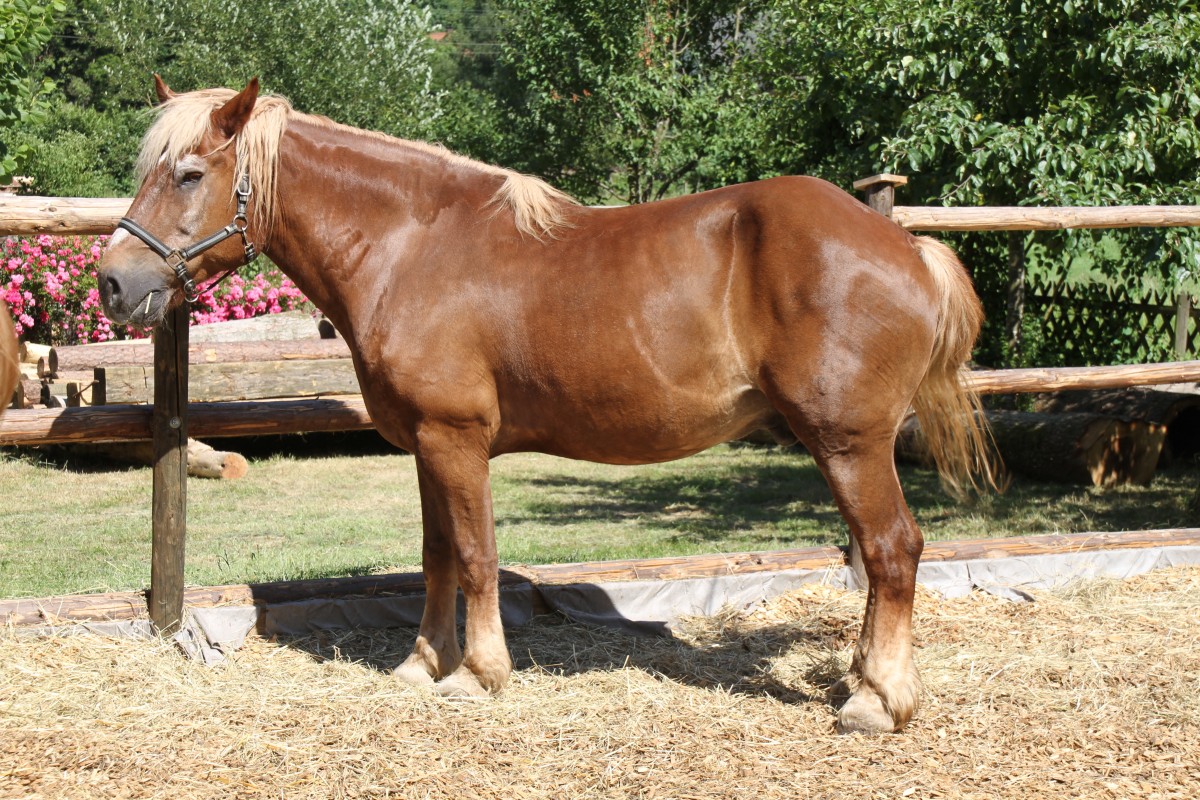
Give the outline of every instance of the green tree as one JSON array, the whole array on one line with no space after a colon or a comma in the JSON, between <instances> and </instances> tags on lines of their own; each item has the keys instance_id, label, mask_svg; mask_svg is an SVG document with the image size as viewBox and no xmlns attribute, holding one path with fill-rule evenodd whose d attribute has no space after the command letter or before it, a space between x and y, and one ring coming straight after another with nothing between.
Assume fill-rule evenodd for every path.
<instances>
[{"instance_id":1,"label":"green tree","mask_svg":"<svg viewBox=\"0 0 1200 800\"><path fill-rule=\"evenodd\" d=\"M37 76L33 64L50 40L56 17L65 11L65 5L57 0L48 3L30 2L26 0L6 0L0 7L0 181L9 181L30 153L29 145L12 142L11 137L18 125L28 125L44 117L47 107L46 99L53 87L51 80Z\"/></svg>"},{"instance_id":2,"label":"green tree","mask_svg":"<svg viewBox=\"0 0 1200 800\"><path fill-rule=\"evenodd\" d=\"M927 2L868 0L854 4L782 0L768 12L754 56L743 66L742 79L763 98L765 122L760 173L810 171L843 185L875 171L900 171L910 176L906 203L959 205L1195 203L1200 195L1200 76L1193 57L1200 43L1200 9L1180 0L1077 0L1041 4L1027 0ZM1105 235L1103 248L1094 234L1083 232L1053 237L1018 237L1011 245L1027 251L1035 241L1040 264L1060 271L1085 258L1110 281L1195 286L1200 264L1195 234L1178 228ZM1007 236L976 234L958 240L985 296L993 325L1005 322L1005 266L1011 244ZM1002 337L993 332L988 360L1003 361Z\"/></svg>"},{"instance_id":3,"label":"green tree","mask_svg":"<svg viewBox=\"0 0 1200 800\"><path fill-rule=\"evenodd\" d=\"M739 149L754 138L745 132L753 123L752 111L736 97L731 68L746 44L736 23L747 4L730 2L691 3L674 1L602 0L582 6L566 0L513 0L504 4L506 26L502 59L515 85L505 98L511 121L525 147L521 154L522 165L589 199L641 202L730 182L746 177L739 165Z\"/></svg>"},{"instance_id":4,"label":"green tree","mask_svg":"<svg viewBox=\"0 0 1200 800\"><path fill-rule=\"evenodd\" d=\"M217 0L76 0L75 11L46 68L65 77L57 113L26 131L27 140L45 153L34 171L39 193L78 194L126 192L138 135L129 133L146 125L141 113L154 102L150 75L158 71L174 89L183 91L212 86L238 87L257 74L266 90L287 96L299 109L326 115L348 124L415 138L428 137L441 110L438 93L432 87L430 32L434 29L428 9L403 0L253 0L232 4ZM106 127L114 132L110 141L101 133Z\"/></svg>"}]
</instances>

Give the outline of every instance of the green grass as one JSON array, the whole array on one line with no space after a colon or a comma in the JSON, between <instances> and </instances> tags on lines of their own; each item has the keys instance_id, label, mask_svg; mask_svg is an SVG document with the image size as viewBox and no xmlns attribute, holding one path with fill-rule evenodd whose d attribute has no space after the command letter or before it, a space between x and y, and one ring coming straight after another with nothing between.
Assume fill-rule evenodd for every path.
<instances>
[{"instance_id":1,"label":"green grass","mask_svg":"<svg viewBox=\"0 0 1200 800\"><path fill-rule=\"evenodd\" d=\"M502 563L542 563L787 548L846 543L847 530L811 457L795 450L726 445L682 461L643 467L619 467L569 461L539 454L508 455L493 461L493 487L498 545ZM252 459L249 476L239 481L189 480L187 582L198 585L347 575L416 567L420 557L421 524L413 459L407 455L357 454L312 457L292 451ZM151 471L147 468L99 467L70 455L51 456L0 451L0 493L11 501L0 514L0 596L16 597L145 587L149 579ZM933 472L905 466L900 473L908 499L927 539L936 540L1083 531L1173 527L1195 523L1186 507L1198 480L1194 471L1164 471L1150 487L1109 491L1017 481L1007 494L960 506L941 493Z\"/></svg>"}]
</instances>

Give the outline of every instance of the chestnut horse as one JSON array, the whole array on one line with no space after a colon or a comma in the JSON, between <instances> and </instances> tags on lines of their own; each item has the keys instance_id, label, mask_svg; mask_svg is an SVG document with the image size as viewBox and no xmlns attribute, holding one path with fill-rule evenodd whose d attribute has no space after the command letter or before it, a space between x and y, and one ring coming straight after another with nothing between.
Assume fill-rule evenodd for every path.
<instances>
[{"instance_id":1,"label":"chestnut horse","mask_svg":"<svg viewBox=\"0 0 1200 800\"><path fill-rule=\"evenodd\" d=\"M395 672L402 681L433 686L442 695L485 695L503 688L512 670L500 618L488 460L503 453L531 451L616 464L642 464L680 458L765 427L783 441L801 441L815 457L859 546L869 583L863 628L849 671L836 690L848 698L837 717L839 730L889 731L901 729L916 710L921 686L912 658L910 629L916 570L924 540L903 499L892 455L899 424L909 408L915 408L943 475L953 484L980 474L987 444L958 378L980 326L981 310L967 274L947 247L907 232L826 182L802 177L777 178L634 207L584 208L539 180L470 160L437 147L357 130L295 111L281 97L259 96L257 79L240 92L217 89L175 95L156 77L160 114L142 144L139 191L101 263L100 285L105 312L116 322L153 325L197 283L239 267L260 247L334 323L349 344L367 408L380 434L415 457L423 515L423 568L428 597L413 652ZM459 587L467 602L465 648L458 643L455 607Z\"/></svg>"},{"instance_id":2,"label":"chestnut horse","mask_svg":"<svg viewBox=\"0 0 1200 800\"><path fill-rule=\"evenodd\" d=\"M8 406L14 391L20 379L18 345L14 327L8 308L4 301L0 299L0 416Z\"/></svg>"}]
</instances>

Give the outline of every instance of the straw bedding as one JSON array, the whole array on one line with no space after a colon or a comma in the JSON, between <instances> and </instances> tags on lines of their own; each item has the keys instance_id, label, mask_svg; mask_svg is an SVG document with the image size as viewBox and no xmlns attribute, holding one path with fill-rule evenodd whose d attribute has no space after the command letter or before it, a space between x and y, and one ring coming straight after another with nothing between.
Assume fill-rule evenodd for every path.
<instances>
[{"instance_id":1,"label":"straw bedding","mask_svg":"<svg viewBox=\"0 0 1200 800\"><path fill-rule=\"evenodd\" d=\"M33 638L11 630L0 633L0 797L253 797L712 798L717 797L1194 798L1200 778L1200 569L1178 569L1123 582L1085 582L1021 606L980 593L949 602L922 592L917 607L917 657L926 685L925 706L904 735L837 737L824 692L849 661L863 596L816 585L743 612L690 622L678 640L640 639L547 617L509 635L519 668L505 693L489 701L449 701L397 685L384 670L396 664L411 644L412 631L338 633L279 642L252 640L227 663L212 669L184 661L167 643L110 640L92 636Z\"/></svg>"}]
</instances>

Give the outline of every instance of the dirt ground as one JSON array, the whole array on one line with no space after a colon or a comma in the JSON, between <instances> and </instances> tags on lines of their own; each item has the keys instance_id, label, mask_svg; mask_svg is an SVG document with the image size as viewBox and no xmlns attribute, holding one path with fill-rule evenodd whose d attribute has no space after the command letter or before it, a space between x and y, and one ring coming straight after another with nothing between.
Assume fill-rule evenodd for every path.
<instances>
[{"instance_id":1,"label":"dirt ground","mask_svg":"<svg viewBox=\"0 0 1200 800\"><path fill-rule=\"evenodd\" d=\"M1195 798L1200 776L1200 569L1175 569L1131 580L1082 583L1019 605L980 592L952 602L921 592L917 612L917 658L926 686L924 707L904 734L837 737L825 692L847 664L862 608L862 595L814 585L744 612L691 621L676 640L637 638L548 616L509 634L518 669L508 690L488 701L449 701L397 684L387 673L410 648L413 631L348 632L283 641L252 640L227 663L212 669L184 660L169 644L79 636L36 639L15 630L0 631L0 798L329 798L333 797L636 798Z\"/></svg>"}]
</instances>

